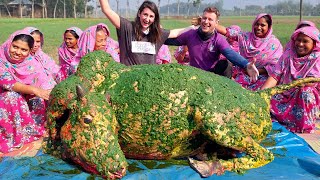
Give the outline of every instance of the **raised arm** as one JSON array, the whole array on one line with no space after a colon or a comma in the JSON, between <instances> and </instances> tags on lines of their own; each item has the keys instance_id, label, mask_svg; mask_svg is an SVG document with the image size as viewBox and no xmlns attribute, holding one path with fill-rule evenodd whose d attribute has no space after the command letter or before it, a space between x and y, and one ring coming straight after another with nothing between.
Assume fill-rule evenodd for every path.
<instances>
[{"instance_id":1,"label":"raised arm","mask_svg":"<svg viewBox=\"0 0 320 180\"><path fill-rule=\"evenodd\" d=\"M109 0L98 0L100 1L101 9L102 11L114 26L118 29L120 28L120 18L118 14L112 10L109 4Z\"/></svg>"},{"instance_id":2,"label":"raised arm","mask_svg":"<svg viewBox=\"0 0 320 180\"><path fill-rule=\"evenodd\" d=\"M169 37L167 38L175 38L184 33L185 32L186 32L193 29L197 29L199 27L195 26L191 25L193 26L185 27L187 28L176 29L170 30Z\"/></svg>"},{"instance_id":3,"label":"raised arm","mask_svg":"<svg viewBox=\"0 0 320 180\"><path fill-rule=\"evenodd\" d=\"M218 24L216 27L217 32L225 36L227 34L227 30L226 27L222 26L223 25Z\"/></svg>"}]
</instances>

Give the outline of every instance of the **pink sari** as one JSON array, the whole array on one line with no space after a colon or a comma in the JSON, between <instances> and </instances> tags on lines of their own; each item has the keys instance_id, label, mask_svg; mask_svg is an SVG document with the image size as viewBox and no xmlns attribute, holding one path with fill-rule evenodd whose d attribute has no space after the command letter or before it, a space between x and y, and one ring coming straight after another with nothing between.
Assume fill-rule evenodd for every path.
<instances>
[{"instance_id":1,"label":"pink sari","mask_svg":"<svg viewBox=\"0 0 320 180\"><path fill-rule=\"evenodd\" d=\"M44 39L43 35L39 38L41 38L41 47L33 54L32 55L37 61L41 63L42 66L45 70L47 74L51 74L55 79L59 79L60 75L59 73L60 67L61 66L57 65L55 61L50 56L43 52L42 47L44 43ZM28 32L30 35L33 31L40 30L34 27L27 27L23 29Z\"/></svg>"},{"instance_id":2,"label":"pink sari","mask_svg":"<svg viewBox=\"0 0 320 180\"><path fill-rule=\"evenodd\" d=\"M230 44L230 48L236 52L239 52L239 46L238 37L237 35L241 32L241 28L239 26L235 25L232 25L226 28L227 32L226 37L227 37L226 39L229 44ZM219 58L219 60L227 60L227 58L221 54Z\"/></svg>"},{"instance_id":3,"label":"pink sari","mask_svg":"<svg viewBox=\"0 0 320 180\"><path fill-rule=\"evenodd\" d=\"M162 45L158 52L157 56L156 57L156 64L164 64L171 63L171 56L169 48L167 45Z\"/></svg>"},{"instance_id":4,"label":"pink sari","mask_svg":"<svg viewBox=\"0 0 320 180\"><path fill-rule=\"evenodd\" d=\"M267 72L267 74L263 74L259 76L257 82L250 82L250 79L245 70L234 66L232 76L234 80L240 84L244 87L250 90L256 90L260 88L264 83L268 77L269 72L271 71L283 52L283 48L280 42L272 33L272 26L271 24L267 33L266 37L262 38L257 37L254 32L254 26L258 20L262 17L266 15L272 20L271 15L267 14L258 14L252 24L252 32L242 32L237 35L239 43L239 50L240 54L250 62L256 59L256 63L255 64L258 69L264 68ZM236 36L234 35L230 34L232 36Z\"/></svg>"},{"instance_id":5,"label":"pink sari","mask_svg":"<svg viewBox=\"0 0 320 180\"><path fill-rule=\"evenodd\" d=\"M76 55L73 59L71 63L71 68L72 74L75 73L79 63L80 63L81 58L90 52L93 52L94 50L96 38L96 30L98 26L102 26L106 31L106 35L108 36L106 45L105 52L109 53L116 62L120 62L119 55L117 49L119 49L119 45L117 41L113 40L110 36L110 32L107 26L108 25L102 24L104 23L100 23L98 24L90 27L85 30L80 37L78 41L79 50L78 51Z\"/></svg>"},{"instance_id":6,"label":"pink sari","mask_svg":"<svg viewBox=\"0 0 320 180\"><path fill-rule=\"evenodd\" d=\"M232 36L233 33L235 35L240 33L241 31L241 27L240 27L236 25L232 25L226 28L227 29L227 33L231 35L229 37L227 34L227 40L230 45L230 46L234 51L239 52L239 46L238 37L236 36Z\"/></svg>"},{"instance_id":7,"label":"pink sari","mask_svg":"<svg viewBox=\"0 0 320 180\"><path fill-rule=\"evenodd\" d=\"M5 153L12 151L16 148L20 148L23 144L31 142L40 138L45 132L45 127L44 127L46 118L45 109L46 105L44 100L34 96L21 94L14 91L12 89L15 83L18 82L28 85L30 85L45 89L51 89L54 87L55 83L52 77L46 74L40 63L31 56L29 56L20 62L12 61L9 54L9 49L14 37L19 34L24 34L31 35L27 32L22 30L23 31L18 31L12 34L9 38L0 48L0 152Z\"/></svg>"},{"instance_id":8,"label":"pink sari","mask_svg":"<svg viewBox=\"0 0 320 180\"><path fill-rule=\"evenodd\" d=\"M189 58L189 54L188 50L185 54L183 61L178 61L179 64L185 65L189 65L190 60ZM184 46L179 46L175 51L174 53L174 57L177 59L178 56L183 53L184 49Z\"/></svg>"},{"instance_id":9,"label":"pink sari","mask_svg":"<svg viewBox=\"0 0 320 180\"><path fill-rule=\"evenodd\" d=\"M76 54L77 52L72 49L67 47L65 43L64 38L65 32L63 35L63 42L59 48L58 50L60 66L61 66L60 73L60 78L58 81L60 82L64 80L70 75L72 74L72 70L71 72L70 68L72 60ZM80 37L83 31L80 28L76 27L72 27L67 29L67 30L71 30L73 31Z\"/></svg>"},{"instance_id":10,"label":"pink sari","mask_svg":"<svg viewBox=\"0 0 320 180\"><path fill-rule=\"evenodd\" d=\"M320 42L319 40L320 34L317 28L313 27L304 27L295 31L291 37L291 40L288 48L281 57L274 70L270 75L278 81L278 84L286 84L298 79L309 77L316 77L320 78ZM271 101L271 112L272 118L287 127L291 132L306 133L313 133L315 128L315 121L320 119L320 83L314 83L316 84L307 85L303 87L295 88L280 94L274 96ZM295 40L300 32L308 36L316 42L316 44L311 54L303 57L297 57L294 45Z\"/></svg>"}]
</instances>

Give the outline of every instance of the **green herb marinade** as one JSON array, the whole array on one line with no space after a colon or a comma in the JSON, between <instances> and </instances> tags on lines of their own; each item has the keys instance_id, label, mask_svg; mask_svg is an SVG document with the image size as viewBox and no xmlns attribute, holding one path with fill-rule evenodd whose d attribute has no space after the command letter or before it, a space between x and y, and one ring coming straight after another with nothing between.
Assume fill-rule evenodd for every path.
<instances>
[{"instance_id":1,"label":"green herb marinade","mask_svg":"<svg viewBox=\"0 0 320 180\"><path fill-rule=\"evenodd\" d=\"M224 160L217 159L215 155L208 158L220 164L226 170L238 172L242 172L247 169L263 166L273 160L273 154L259 144L271 130L272 126L269 110L269 101L272 94L282 92L286 89L305 83L307 81L300 81L291 85L278 87L270 90L255 92L246 90L232 80L189 66L184 66L177 64L155 65L138 65L129 67L114 61L111 56L102 51L95 51L82 58L76 73L56 86L52 91L47 112L49 137L45 147L45 152L50 153L58 157L71 160L91 173L99 174L106 178L116 178L124 175L128 165L126 158L143 159L166 159L186 157L205 152L208 147L214 150L215 146L209 144L213 142L223 147L245 152L243 157ZM193 161L191 165L199 162Z\"/></svg>"}]
</instances>

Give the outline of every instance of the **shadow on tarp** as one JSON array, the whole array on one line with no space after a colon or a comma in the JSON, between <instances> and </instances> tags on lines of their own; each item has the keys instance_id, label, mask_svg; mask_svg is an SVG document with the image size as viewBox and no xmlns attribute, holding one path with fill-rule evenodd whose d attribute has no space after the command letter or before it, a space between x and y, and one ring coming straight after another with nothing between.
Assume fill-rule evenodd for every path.
<instances>
[{"instance_id":1,"label":"shadow on tarp","mask_svg":"<svg viewBox=\"0 0 320 180\"><path fill-rule=\"evenodd\" d=\"M238 174L231 172L227 172L222 176L213 175L205 180L246 180L250 179L269 180L307 180L320 179L320 155L313 151L303 139L296 135L288 131L282 126L275 122L272 131L261 144L266 147L274 153L275 157L274 161L260 168L252 169L247 171L243 174ZM102 179L98 176L92 175L84 172L78 168L52 156L43 154L40 150L35 157L22 157L18 158L4 157L0 163L0 179L48 179L52 179L56 180L61 179ZM178 180L182 179L195 180L201 178L194 170L190 168L185 160L155 161L145 161L129 160L130 165L126 175L123 179L166 179Z\"/></svg>"}]
</instances>

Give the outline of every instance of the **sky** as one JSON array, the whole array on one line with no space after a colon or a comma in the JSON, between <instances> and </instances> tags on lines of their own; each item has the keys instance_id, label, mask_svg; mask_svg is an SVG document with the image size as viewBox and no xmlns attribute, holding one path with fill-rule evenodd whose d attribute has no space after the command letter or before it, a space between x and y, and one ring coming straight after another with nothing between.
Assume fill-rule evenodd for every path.
<instances>
[{"instance_id":1,"label":"sky","mask_svg":"<svg viewBox=\"0 0 320 180\"><path fill-rule=\"evenodd\" d=\"M226 9L233 9L234 6L241 7L239 8L243 8L247 5L259 5L264 7L264 6L268 5L272 5L282 1L289 1L287 0L224 0L224 4L223 8ZM315 5L319 3L320 3L320 1L318 0L303 0L303 3L309 3ZM295 3L300 3L300 0L290 0ZM210 2L210 0L205 0L205 2Z\"/></svg>"},{"instance_id":2,"label":"sky","mask_svg":"<svg viewBox=\"0 0 320 180\"><path fill-rule=\"evenodd\" d=\"M241 7L239 8L243 8L247 5L259 5L263 6L275 4L278 2L283 1L289 1L287 0L223 0L224 4L223 9L232 10L234 6ZM134 9L139 7L143 1L144 0L129 0L129 2L131 9ZM303 3L309 3L313 5L319 4L320 2L319 0L303 0ZM177 2L177 0L161 0L161 2L160 6L162 6L167 5L168 1L171 3ZM114 10L116 7L116 0L109 0L111 6ZM127 1L125 0L120 0L120 7L125 7ZM216 2L216 0L203 0L204 3L211 3ZM290 0L290 1L298 3L301 1L299 0ZM158 2L158 0L150 0L157 4ZM187 2L187 0L180 0L180 2Z\"/></svg>"}]
</instances>

